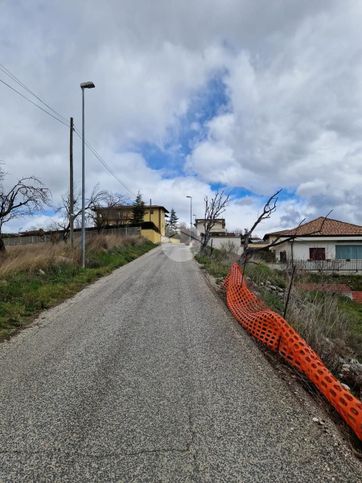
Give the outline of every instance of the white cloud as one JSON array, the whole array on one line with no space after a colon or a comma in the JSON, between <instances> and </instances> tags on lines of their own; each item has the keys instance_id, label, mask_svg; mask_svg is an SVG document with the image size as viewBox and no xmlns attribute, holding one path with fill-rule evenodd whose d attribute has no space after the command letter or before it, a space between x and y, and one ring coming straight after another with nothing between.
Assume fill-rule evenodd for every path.
<instances>
[{"instance_id":1,"label":"white cloud","mask_svg":"<svg viewBox=\"0 0 362 483\"><path fill-rule=\"evenodd\" d=\"M209 182L224 181L232 185L245 187L257 193L266 194L284 186L295 190L320 212L333 208L338 216L362 223L361 215L358 208L362 200L359 190L361 174L362 141L360 135L362 124L362 76L360 44L362 37L359 20L362 10L361 3L351 1L337 7L332 6L321 13L302 19L294 34L274 40L273 45L280 47L269 57L252 56L246 47L229 61L227 74L224 79L230 96L230 112L226 117L223 113L208 124L208 137L196 145L187 165L203 179ZM209 153L214 153L213 161L209 166L206 159Z\"/></svg>"},{"instance_id":2,"label":"white cloud","mask_svg":"<svg viewBox=\"0 0 362 483\"><path fill-rule=\"evenodd\" d=\"M266 195L281 187L288 187L297 193L298 198L281 204L280 213L272 220L283 225L302 211L308 215L328 212L332 207L336 217L362 223L359 207L362 201L360 189L362 145L362 120L361 3L355 0L303 2L295 0L223 0L174 0L130 0L88 1L86 9L82 0L39 0L14 2L7 0L0 3L1 57L4 64L66 117L74 116L76 124L80 125L80 81L92 79L97 89L86 93L86 125L88 137L116 173L134 194L139 188L146 199L175 208L181 217L188 221L187 194L193 194L197 216L202 213L202 201L205 194L210 194L210 182L245 187L257 194ZM0 159L5 159L9 182L20 176L38 175L52 190L56 204L68 187L68 134L66 129L0 85L0 117L3 121L0 142ZM152 170L141 155L133 152L134 143L151 142L163 146L177 127L186 111L191 108L193 96L204 89L215 72L224 72L223 78L229 100L228 111L216 114L206 125L207 136L196 143L185 164L185 173L170 179L164 177L168 170ZM102 188L119 191L123 189L91 155L87 153L87 185L90 190L98 182ZM250 204L235 203L227 212L230 227L247 227L261 204L256 196ZM80 143L76 138L75 153L75 179L80 184ZM194 121L190 129L202 131L206 128Z\"/></svg>"}]
</instances>

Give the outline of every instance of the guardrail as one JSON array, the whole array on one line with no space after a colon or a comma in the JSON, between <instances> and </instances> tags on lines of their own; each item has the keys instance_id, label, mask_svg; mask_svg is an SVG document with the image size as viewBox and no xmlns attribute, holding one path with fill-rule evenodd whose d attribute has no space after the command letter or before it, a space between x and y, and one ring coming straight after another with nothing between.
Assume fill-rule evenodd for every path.
<instances>
[{"instance_id":1,"label":"guardrail","mask_svg":"<svg viewBox=\"0 0 362 483\"><path fill-rule=\"evenodd\" d=\"M247 331L273 351L278 353L291 365L307 376L310 381L316 386L362 441L362 402L351 394L328 370L319 357L299 334L287 323L285 319L270 309L249 290L243 278L239 265L235 263L231 268L225 280L227 305L234 316Z\"/></svg>"}]
</instances>

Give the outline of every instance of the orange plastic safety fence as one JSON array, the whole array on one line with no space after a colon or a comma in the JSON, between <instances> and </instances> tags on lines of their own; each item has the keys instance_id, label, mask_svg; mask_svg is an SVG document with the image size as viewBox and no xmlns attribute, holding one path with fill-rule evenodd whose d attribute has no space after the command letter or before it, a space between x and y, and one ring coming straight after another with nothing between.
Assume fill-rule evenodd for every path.
<instances>
[{"instance_id":1,"label":"orange plastic safety fence","mask_svg":"<svg viewBox=\"0 0 362 483\"><path fill-rule=\"evenodd\" d=\"M355 397L347 390L342 385L328 370L318 356L298 333L287 323L285 319L267 307L248 289L244 280L239 264L233 264L225 281L227 304L233 315L248 332L262 342L272 350L279 353L293 366L306 375L309 379L329 401L362 441L362 402Z\"/></svg>"}]
</instances>

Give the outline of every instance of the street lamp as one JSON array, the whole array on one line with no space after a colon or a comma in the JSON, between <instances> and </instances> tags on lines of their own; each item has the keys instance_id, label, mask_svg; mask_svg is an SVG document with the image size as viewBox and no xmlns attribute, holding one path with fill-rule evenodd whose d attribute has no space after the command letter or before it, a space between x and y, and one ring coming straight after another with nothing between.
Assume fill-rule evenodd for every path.
<instances>
[{"instance_id":1,"label":"street lamp","mask_svg":"<svg viewBox=\"0 0 362 483\"><path fill-rule=\"evenodd\" d=\"M190 245L191 247L192 237L192 196L188 195L185 197L190 199Z\"/></svg>"},{"instance_id":2,"label":"street lamp","mask_svg":"<svg viewBox=\"0 0 362 483\"><path fill-rule=\"evenodd\" d=\"M84 90L87 89L95 88L94 82L88 81L80 84L82 92L82 215L81 238L81 242L82 264L82 268L85 268L85 120L84 111L85 113L84 104Z\"/></svg>"}]
</instances>

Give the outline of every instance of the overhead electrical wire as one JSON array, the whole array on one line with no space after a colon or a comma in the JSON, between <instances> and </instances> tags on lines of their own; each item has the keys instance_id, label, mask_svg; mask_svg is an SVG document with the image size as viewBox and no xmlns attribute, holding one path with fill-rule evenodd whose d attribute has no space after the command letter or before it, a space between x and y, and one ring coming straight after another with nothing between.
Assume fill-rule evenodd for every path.
<instances>
[{"instance_id":1,"label":"overhead electrical wire","mask_svg":"<svg viewBox=\"0 0 362 483\"><path fill-rule=\"evenodd\" d=\"M108 165L106 162L93 146L86 140L85 139L85 144L86 146L103 166L108 172L129 194L133 196L136 196L117 176ZM79 138L82 139L82 137L79 131L75 128L74 127L74 131Z\"/></svg>"},{"instance_id":2,"label":"overhead electrical wire","mask_svg":"<svg viewBox=\"0 0 362 483\"><path fill-rule=\"evenodd\" d=\"M68 123L68 122L67 118L54 109L46 102L39 96L35 93L27 86L23 83L6 67L2 64L0 64L0 70L7 75L25 90L32 95L44 105L51 111L65 122Z\"/></svg>"},{"instance_id":3,"label":"overhead electrical wire","mask_svg":"<svg viewBox=\"0 0 362 483\"><path fill-rule=\"evenodd\" d=\"M57 117L53 114L45 109L41 106L30 99L23 94L12 86L0 78L0 82L15 92L30 103L59 122L67 127L68 127L68 123L65 122L58 117Z\"/></svg>"},{"instance_id":4,"label":"overhead electrical wire","mask_svg":"<svg viewBox=\"0 0 362 483\"><path fill-rule=\"evenodd\" d=\"M0 78L0 82L16 93L24 99L60 123L69 128L69 122L65 117L53 108L39 96L23 83L7 68L2 64L0 64L0 70L13 80L21 87L33 96L44 105L47 109L43 107L26 96L18 90ZM107 171L127 192L133 196L135 195L114 173L102 157L90 143L90 142L85 139L85 144L87 148L102 165ZM82 137L78 130L74 127L74 131L81 140Z\"/></svg>"}]
</instances>

